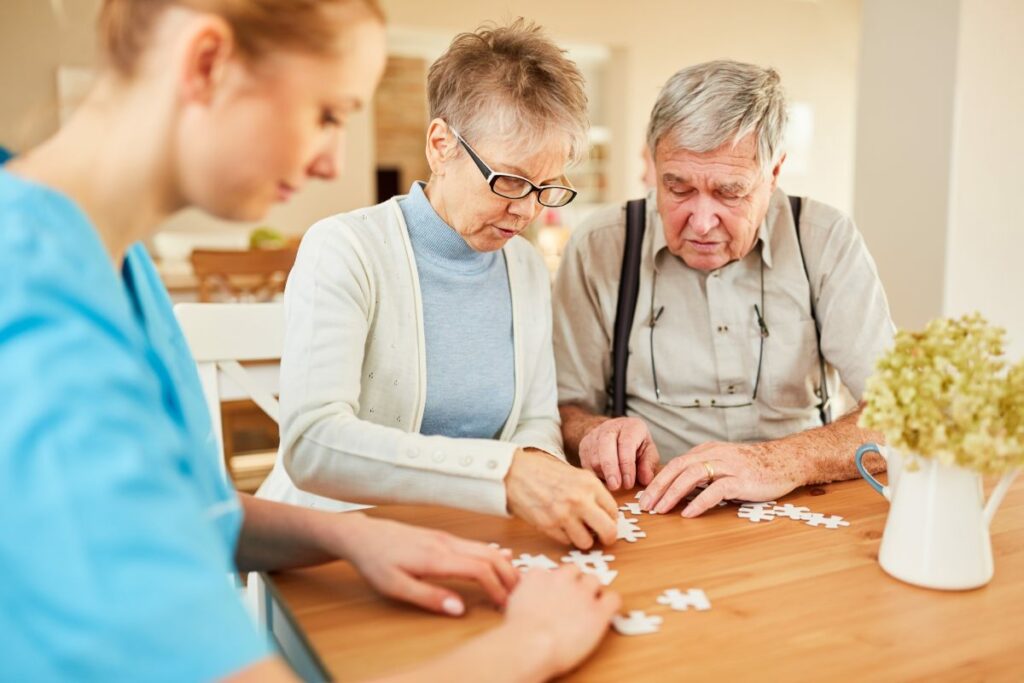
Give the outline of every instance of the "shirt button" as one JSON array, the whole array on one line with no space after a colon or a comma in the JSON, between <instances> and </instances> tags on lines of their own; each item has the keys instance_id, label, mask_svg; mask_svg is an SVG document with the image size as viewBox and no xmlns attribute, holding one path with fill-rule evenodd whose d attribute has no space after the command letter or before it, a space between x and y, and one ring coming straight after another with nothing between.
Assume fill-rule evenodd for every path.
<instances>
[{"instance_id":1,"label":"shirt button","mask_svg":"<svg viewBox=\"0 0 1024 683\"><path fill-rule=\"evenodd\" d=\"M442 463L445 459L445 454L440 451L435 451L432 456L433 461L437 463Z\"/></svg>"},{"instance_id":2,"label":"shirt button","mask_svg":"<svg viewBox=\"0 0 1024 683\"><path fill-rule=\"evenodd\" d=\"M473 463L473 458L467 455L462 457L460 461L460 465L467 467Z\"/></svg>"}]
</instances>

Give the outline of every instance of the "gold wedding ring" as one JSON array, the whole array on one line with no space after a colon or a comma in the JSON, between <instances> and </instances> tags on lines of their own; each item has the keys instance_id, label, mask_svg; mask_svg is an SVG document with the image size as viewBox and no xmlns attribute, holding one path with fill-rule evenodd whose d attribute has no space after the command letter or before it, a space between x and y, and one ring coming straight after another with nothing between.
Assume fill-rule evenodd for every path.
<instances>
[{"instance_id":1,"label":"gold wedding ring","mask_svg":"<svg viewBox=\"0 0 1024 683\"><path fill-rule=\"evenodd\" d=\"M715 478L715 472L710 462L706 461L702 461L702 465L703 465L705 469L707 474L707 478L710 483L714 482Z\"/></svg>"}]
</instances>

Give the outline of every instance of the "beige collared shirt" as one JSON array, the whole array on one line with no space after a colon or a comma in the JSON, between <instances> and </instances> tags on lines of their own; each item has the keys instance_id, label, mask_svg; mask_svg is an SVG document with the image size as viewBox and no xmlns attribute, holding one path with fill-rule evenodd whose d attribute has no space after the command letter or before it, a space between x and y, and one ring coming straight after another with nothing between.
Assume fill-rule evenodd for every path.
<instances>
[{"instance_id":1,"label":"beige collared shirt","mask_svg":"<svg viewBox=\"0 0 1024 683\"><path fill-rule=\"evenodd\" d=\"M810 311L809 280L813 288L830 395L838 394L840 378L858 401L879 354L891 344L894 328L876 266L852 220L833 208L812 200L803 201L801 235L809 276L805 275L787 195L776 189L753 250L741 259L709 273L692 269L668 250L653 194L648 197L638 298L630 339L627 378L627 415L645 419L664 461L709 440L740 442L776 439L821 424L817 408L820 374L814 324ZM611 350L625 231L625 208L618 206L599 211L574 231L557 275L554 292L554 341L560 403L576 403L597 414L606 412L611 368ZM755 304L763 316L768 336L762 336Z\"/></svg>"}]
</instances>

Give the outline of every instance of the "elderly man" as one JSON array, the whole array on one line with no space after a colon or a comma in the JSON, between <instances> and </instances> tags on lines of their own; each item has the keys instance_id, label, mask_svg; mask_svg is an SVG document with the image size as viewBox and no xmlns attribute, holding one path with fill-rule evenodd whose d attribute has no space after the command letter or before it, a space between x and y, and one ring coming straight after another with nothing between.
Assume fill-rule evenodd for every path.
<instances>
[{"instance_id":1,"label":"elderly man","mask_svg":"<svg viewBox=\"0 0 1024 683\"><path fill-rule=\"evenodd\" d=\"M894 330L876 267L851 219L824 203L791 199L776 186L784 158L785 100L776 71L730 61L715 61L681 70L665 84L652 113L646 138L655 162L656 187L645 201L598 212L575 231L555 282L555 345L562 430L568 452L603 479L609 489L646 485L641 508L665 513L701 484L707 487L684 508L684 516L695 517L724 499L770 500L803 485L856 477L853 456L857 445L878 436L857 427L858 409L832 422L828 398L839 392L839 378L858 400L878 354L890 343ZM878 459L868 465L877 471L884 466ZM655 476L662 458L669 461Z\"/></svg>"}]
</instances>

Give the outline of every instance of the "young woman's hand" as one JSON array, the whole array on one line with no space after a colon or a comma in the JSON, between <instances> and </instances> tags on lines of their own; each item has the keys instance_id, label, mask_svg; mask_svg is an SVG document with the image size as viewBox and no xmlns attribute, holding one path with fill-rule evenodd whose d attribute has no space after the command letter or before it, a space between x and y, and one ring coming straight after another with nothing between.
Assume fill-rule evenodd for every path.
<instances>
[{"instance_id":1,"label":"young woman's hand","mask_svg":"<svg viewBox=\"0 0 1024 683\"><path fill-rule=\"evenodd\" d=\"M427 610L458 617L465 612L464 603L457 593L430 583L430 579L462 579L474 581L480 585L497 606L504 606L519 577L519 572L512 566L508 554L482 543L466 540L447 533L359 515L359 519L346 520L342 556L349 560L366 580L383 595L417 605Z\"/></svg>"}]
</instances>

